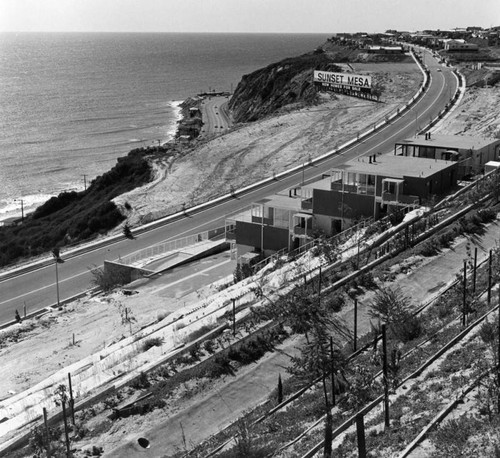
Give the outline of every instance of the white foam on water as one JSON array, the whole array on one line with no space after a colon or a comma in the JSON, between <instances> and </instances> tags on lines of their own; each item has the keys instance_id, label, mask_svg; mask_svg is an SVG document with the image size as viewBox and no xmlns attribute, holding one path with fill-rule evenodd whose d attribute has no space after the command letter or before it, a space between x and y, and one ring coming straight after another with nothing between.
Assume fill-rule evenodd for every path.
<instances>
[{"instance_id":1,"label":"white foam on water","mask_svg":"<svg viewBox=\"0 0 500 458\"><path fill-rule=\"evenodd\" d=\"M22 196L16 199L6 199L0 200L0 220L2 220L13 217L22 217L22 208L25 215L35 210L39 206L55 195L48 194L34 194L30 195ZM22 206L20 205L22 200Z\"/></svg>"},{"instance_id":2,"label":"white foam on water","mask_svg":"<svg viewBox=\"0 0 500 458\"><path fill-rule=\"evenodd\" d=\"M177 126L178 122L182 119L182 112L181 114L182 108L179 106L185 101L182 100L178 101L172 101L168 103L173 110L174 118L175 121L171 123L167 132L168 137L162 142L164 143L168 142L174 138L177 132Z\"/></svg>"}]
</instances>

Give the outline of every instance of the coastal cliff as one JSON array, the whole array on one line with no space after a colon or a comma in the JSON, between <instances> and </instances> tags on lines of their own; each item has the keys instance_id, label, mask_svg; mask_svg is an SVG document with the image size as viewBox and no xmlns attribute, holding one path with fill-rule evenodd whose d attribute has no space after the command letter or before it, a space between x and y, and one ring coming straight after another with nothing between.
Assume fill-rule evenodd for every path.
<instances>
[{"instance_id":1,"label":"coastal cliff","mask_svg":"<svg viewBox=\"0 0 500 458\"><path fill-rule=\"evenodd\" d=\"M308 105L315 104L318 100L318 95L311 81L311 74L313 70L340 71L329 55L324 53L320 47L316 52L282 60L244 76L238 85L229 103L229 107L232 112L235 122L251 122L276 112L286 106L295 105Z\"/></svg>"}]
</instances>

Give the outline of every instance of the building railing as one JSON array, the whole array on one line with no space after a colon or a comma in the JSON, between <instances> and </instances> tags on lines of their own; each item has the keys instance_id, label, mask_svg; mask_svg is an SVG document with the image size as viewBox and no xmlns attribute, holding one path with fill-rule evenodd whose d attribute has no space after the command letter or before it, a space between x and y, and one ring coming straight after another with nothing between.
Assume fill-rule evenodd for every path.
<instances>
[{"instance_id":1,"label":"building railing","mask_svg":"<svg viewBox=\"0 0 500 458\"><path fill-rule=\"evenodd\" d=\"M289 251L285 247L268 257L253 265L253 271L254 273L266 266L268 264L276 260L285 255L293 257L303 254L319 243L320 243L320 239L313 239L293 250ZM366 219L338 234L329 238L329 242L333 244L339 244L339 245L351 237L357 232L371 225L374 221L372 217ZM240 263L239 259L237 263Z\"/></svg>"},{"instance_id":2,"label":"building railing","mask_svg":"<svg viewBox=\"0 0 500 458\"><path fill-rule=\"evenodd\" d=\"M306 228L299 226L294 226L293 229L293 234L296 236L304 236L311 237L313 232L311 228Z\"/></svg>"},{"instance_id":3,"label":"building railing","mask_svg":"<svg viewBox=\"0 0 500 458\"><path fill-rule=\"evenodd\" d=\"M358 194L375 195L375 185L350 185L338 183L332 183L331 189L337 191L342 191L346 193Z\"/></svg>"},{"instance_id":4,"label":"building railing","mask_svg":"<svg viewBox=\"0 0 500 458\"><path fill-rule=\"evenodd\" d=\"M209 231L205 231L197 234L178 239L172 241L168 241L143 249L123 258L119 258L119 263L127 265L132 265L141 261L148 259L161 257L161 255L174 252L179 251L186 247L194 245L201 242L218 238L226 232L226 227L221 227Z\"/></svg>"},{"instance_id":5,"label":"building railing","mask_svg":"<svg viewBox=\"0 0 500 458\"><path fill-rule=\"evenodd\" d=\"M386 192L382 192L382 203L402 204L405 205L418 205L420 200L418 196L409 195L403 194L395 195L397 194Z\"/></svg>"},{"instance_id":6,"label":"building railing","mask_svg":"<svg viewBox=\"0 0 500 458\"><path fill-rule=\"evenodd\" d=\"M309 199L302 201L301 206L302 210L312 210L313 208L313 206L312 199Z\"/></svg>"}]
</instances>

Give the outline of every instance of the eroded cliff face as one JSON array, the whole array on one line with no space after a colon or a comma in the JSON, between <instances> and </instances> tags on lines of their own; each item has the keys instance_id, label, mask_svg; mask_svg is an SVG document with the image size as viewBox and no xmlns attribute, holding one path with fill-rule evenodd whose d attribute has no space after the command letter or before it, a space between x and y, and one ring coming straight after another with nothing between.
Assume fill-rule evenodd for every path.
<instances>
[{"instance_id":1,"label":"eroded cliff face","mask_svg":"<svg viewBox=\"0 0 500 458\"><path fill-rule=\"evenodd\" d=\"M297 104L314 104L318 99L317 93L312 81L313 70L341 71L334 64L330 56L320 51L283 60L244 76L238 85L229 103L235 122L251 122L276 112L286 106Z\"/></svg>"}]
</instances>

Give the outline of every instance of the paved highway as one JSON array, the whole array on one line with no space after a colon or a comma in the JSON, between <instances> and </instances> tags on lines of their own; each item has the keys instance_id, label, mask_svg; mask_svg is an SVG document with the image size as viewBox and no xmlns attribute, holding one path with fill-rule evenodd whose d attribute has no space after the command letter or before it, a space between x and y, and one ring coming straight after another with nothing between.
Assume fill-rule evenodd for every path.
<instances>
[{"instance_id":1,"label":"paved highway","mask_svg":"<svg viewBox=\"0 0 500 458\"><path fill-rule=\"evenodd\" d=\"M201 137L208 137L226 132L232 124L227 109L228 101L228 97L211 97L209 98L205 98L202 104L201 108L204 124L201 133Z\"/></svg>"},{"instance_id":2,"label":"paved highway","mask_svg":"<svg viewBox=\"0 0 500 458\"><path fill-rule=\"evenodd\" d=\"M413 136L417 128L425 125L442 110L456 90L457 82L450 69L439 65L428 53L425 60L431 72L431 83L427 92L412 109L375 134L337 156L323 161L321 165L310 166L283 179L277 180L258 189L216 205L210 208L142 234L134 240L122 240L101 248L67 259L65 263L58 265L60 299L61 301L89 288L91 279L88 267L103 265L104 260L115 260L143 248L168 240L172 240L224 225L225 216L235 213L247 207L253 202L271 194L294 186L302 182L302 174L308 180L348 160L361 155L392 151L396 141ZM51 305L56 302L55 265L53 264L0 282L0 323L4 323L13 319L15 308L21 313L25 303L29 312ZM311 150L311 155L315 157L315 152Z\"/></svg>"}]
</instances>

